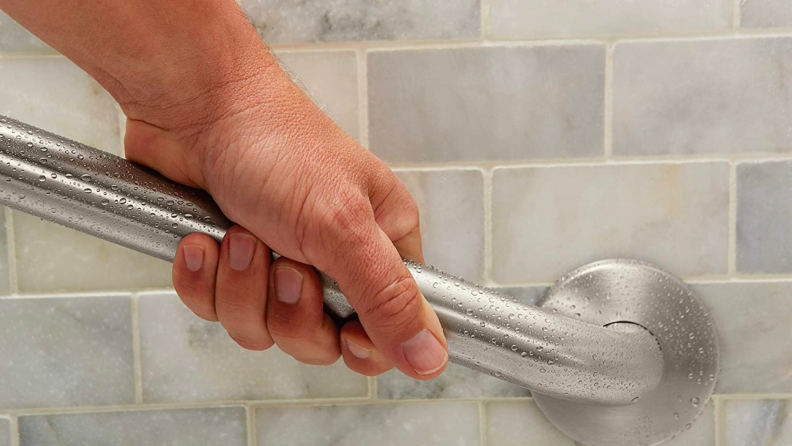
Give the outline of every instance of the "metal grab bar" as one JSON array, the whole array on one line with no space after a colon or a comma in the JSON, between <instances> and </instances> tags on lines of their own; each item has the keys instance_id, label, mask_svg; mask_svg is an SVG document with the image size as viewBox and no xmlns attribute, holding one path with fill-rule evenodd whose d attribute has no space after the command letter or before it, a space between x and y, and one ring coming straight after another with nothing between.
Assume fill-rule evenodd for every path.
<instances>
[{"instance_id":1,"label":"metal grab bar","mask_svg":"<svg viewBox=\"0 0 792 446\"><path fill-rule=\"evenodd\" d=\"M429 267L405 261L423 294L437 312L448 339L451 361L561 400L596 405L631 405L656 389L663 375L664 361L658 342L647 330L632 324L615 324L606 328L521 302ZM206 233L220 242L231 223L206 193L174 183L152 171L115 156L0 115L0 202L10 207L167 261L173 261L179 241L192 232ZM347 317L354 312L333 280L322 275L326 308L338 316Z\"/></svg>"}]
</instances>

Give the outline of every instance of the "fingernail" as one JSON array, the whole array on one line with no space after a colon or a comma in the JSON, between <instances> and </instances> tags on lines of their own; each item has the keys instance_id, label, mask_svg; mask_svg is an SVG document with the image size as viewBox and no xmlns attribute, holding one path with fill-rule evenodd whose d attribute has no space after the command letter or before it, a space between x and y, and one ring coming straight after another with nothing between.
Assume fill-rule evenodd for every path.
<instances>
[{"instance_id":1,"label":"fingernail","mask_svg":"<svg viewBox=\"0 0 792 446\"><path fill-rule=\"evenodd\" d=\"M346 340L346 344L349 351L355 356L361 359L366 359L371 355L371 351L349 340Z\"/></svg>"},{"instance_id":2,"label":"fingernail","mask_svg":"<svg viewBox=\"0 0 792 446\"><path fill-rule=\"evenodd\" d=\"M184 258L186 266L189 271L194 272L200 270L204 262L205 252L203 247L194 245L188 245L183 247Z\"/></svg>"},{"instance_id":3,"label":"fingernail","mask_svg":"<svg viewBox=\"0 0 792 446\"><path fill-rule=\"evenodd\" d=\"M276 269L274 274L275 286L275 292L278 299L281 302L289 304L294 304L299 300L301 293L303 277L299 272L291 268L283 267Z\"/></svg>"},{"instance_id":4,"label":"fingernail","mask_svg":"<svg viewBox=\"0 0 792 446\"><path fill-rule=\"evenodd\" d=\"M419 375L428 375L433 373L442 368L446 363L448 359L447 353L440 343L436 338L428 329L424 329L412 338L402 344L403 351L408 362Z\"/></svg>"},{"instance_id":5,"label":"fingernail","mask_svg":"<svg viewBox=\"0 0 792 446\"><path fill-rule=\"evenodd\" d=\"M236 233L231 235L229 239L229 263L232 269L239 271L245 270L249 265L253 257L255 249L255 239L252 237L245 234Z\"/></svg>"}]
</instances>

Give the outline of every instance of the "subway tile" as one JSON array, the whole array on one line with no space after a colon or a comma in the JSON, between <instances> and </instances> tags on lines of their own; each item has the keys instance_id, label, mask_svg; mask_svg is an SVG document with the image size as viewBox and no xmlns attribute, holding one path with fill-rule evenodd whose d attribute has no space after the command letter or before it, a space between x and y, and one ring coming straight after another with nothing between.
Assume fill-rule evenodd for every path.
<instances>
[{"instance_id":1,"label":"subway tile","mask_svg":"<svg viewBox=\"0 0 792 446\"><path fill-rule=\"evenodd\" d=\"M217 407L212 408L110 412L20 416L19 422L20 446L102 446L147 445L188 446L198 445L209 446L247 446L246 419L245 409L241 407Z\"/></svg>"},{"instance_id":2,"label":"subway tile","mask_svg":"<svg viewBox=\"0 0 792 446\"><path fill-rule=\"evenodd\" d=\"M792 118L792 99L787 86L792 80L792 65L786 63L786 55L792 51L792 38L722 38L711 40L687 40L625 43L616 45L614 54L613 141L613 154L626 156L645 155L758 152L785 152L792 150L792 133L788 124Z\"/></svg>"},{"instance_id":3,"label":"subway tile","mask_svg":"<svg viewBox=\"0 0 792 446\"><path fill-rule=\"evenodd\" d=\"M118 115L115 101L96 81L67 59L60 57L0 59L0 113L90 146L116 154L122 153Z\"/></svg>"},{"instance_id":4,"label":"subway tile","mask_svg":"<svg viewBox=\"0 0 792 446\"><path fill-rule=\"evenodd\" d=\"M21 292L36 292L56 290L118 290L171 287L171 267L169 263L64 227L60 226L14 210L13 214L14 224L18 283Z\"/></svg>"},{"instance_id":5,"label":"subway tile","mask_svg":"<svg viewBox=\"0 0 792 446\"><path fill-rule=\"evenodd\" d=\"M26 53L33 52L54 52L51 48L20 25L6 14L0 11L0 52L22 52Z\"/></svg>"},{"instance_id":6,"label":"subway tile","mask_svg":"<svg viewBox=\"0 0 792 446\"><path fill-rule=\"evenodd\" d=\"M10 425L8 418L4 418L0 417L0 446L11 446L11 442Z\"/></svg>"},{"instance_id":7,"label":"subway tile","mask_svg":"<svg viewBox=\"0 0 792 446\"><path fill-rule=\"evenodd\" d=\"M740 5L741 13L740 22L740 26L744 28L769 28L792 27L792 4L787 0L741 0Z\"/></svg>"},{"instance_id":8,"label":"subway tile","mask_svg":"<svg viewBox=\"0 0 792 446\"><path fill-rule=\"evenodd\" d=\"M246 351L232 341L219 323L207 322L192 314L173 293L163 294L148 294L139 296L139 311L143 388L143 400L148 403L217 401L222 400L244 400L365 397L368 391L367 378L347 370L342 361L328 367L311 366L299 363L281 352L276 347L264 352Z\"/></svg>"},{"instance_id":9,"label":"subway tile","mask_svg":"<svg viewBox=\"0 0 792 446\"><path fill-rule=\"evenodd\" d=\"M537 406L533 401L490 402L486 406L486 419L488 444L502 446L542 445L563 446L573 446L577 444L571 439L567 437L546 420ZM710 403L700 417L692 424L690 429L685 430L673 439L662 444L670 446L714 446L714 409Z\"/></svg>"},{"instance_id":10,"label":"subway tile","mask_svg":"<svg viewBox=\"0 0 792 446\"><path fill-rule=\"evenodd\" d=\"M670 0L659 2L648 0L610 0L590 1L500 0L492 0L490 7L491 35L497 38L562 37L575 36L626 34L667 34L731 30L733 6L731 0L696 1L682 0Z\"/></svg>"},{"instance_id":11,"label":"subway tile","mask_svg":"<svg viewBox=\"0 0 792 446\"><path fill-rule=\"evenodd\" d=\"M723 410L723 420L722 424L724 432L722 437L725 441L724 446L787 446L792 444L792 400L786 399L758 399L756 400L725 400Z\"/></svg>"},{"instance_id":12,"label":"subway tile","mask_svg":"<svg viewBox=\"0 0 792 446\"><path fill-rule=\"evenodd\" d=\"M358 90L357 71L357 54L352 51L333 51L331 52L277 52L278 57L281 63L299 84L312 98L322 110L326 113L343 129L352 137L359 140Z\"/></svg>"},{"instance_id":13,"label":"subway tile","mask_svg":"<svg viewBox=\"0 0 792 446\"><path fill-rule=\"evenodd\" d=\"M479 372L454 364L449 364L445 371L439 377L426 381L420 381L411 378L394 369L379 376L377 388L378 397L382 399L442 399L465 398L482 398L525 397L530 396L530 391L526 389Z\"/></svg>"},{"instance_id":14,"label":"subway tile","mask_svg":"<svg viewBox=\"0 0 792 446\"><path fill-rule=\"evenodd\" d=\"M479 444L479 418L477 405L472 403L441 403L437 404L388 404L366 405L260 408L256 411L258 446L282 445L307 446L335 444L349 446L408 446L419 445L428 446L439 445L473 446Z\"/></svg>"},{"instance_id":15,"label":"subway tile","mask_svg":"<svg viewBox=\"0 0 792 446\"><path fill-rule=\"evenodd\" d=\"M538 158L597 157L603 152L604 46L599 44L571 44L512 47L378 51L368 53L368 80L370 124L370 148L376 154L389 162L424 162L518 160Z\"/></svg>"},{"instance_id":16,"label":"subway tile","mask_svg":"<svg viewBox=\"0 0 792 446\"><path fill-rule=\"evenodd\" d=\"M10 290L10 286L9 282L10 280L8 244L4 207L0 206L0 294L7 294Z\"/></svg>"},{"instance_id":17,"label":"subway tile","mask_svg":"<svg viewBox=\"0 0 792 446\"><path fill-rule=\"evenodd\" d=\"M438 1L434 0L337 0L318 2L286 2L278 0L241 0L240 3L261 36L267 43L276 44L303 42L324 42L386 40L469 39L478 37L480 33L480 7L479 0Z\"/></svg>"},{"instance_id":18,"label":"subway tile","mask_svg":"<svg viewBox=\"0 0 792 446\"><path fill-rule=\"evenodd\" d=\"M730 394L792 393L792 328L789 323L792 319L792 282L766 282L758 283L696 284L695 289L703 299L714 320L720 343L721 367L715 393Z\"/></svg>"},{"instance_id":19,"label":"subway tile","mask_svg":"<svg viewBox=\"0 0 792 446\"><path fill-rule=\"evenodd\" d=\"M396 170L397 175L407 188L419 207L424 256L428 263L440 269L474 282L482 280L484 265L484 240L483 175L480 170L468 169L446 169L429 171L407 170Z\"/></svg>"},{"instance_id":20,"label":"subway tile","mask_svg":"<svg viewBox=\"0 0 792 446\"><path fill-rule=\"evenodd\" d=\"M92 406L134 403L134 383L130 302L129 296L110 296L0 299L0 364L0 407L15 408L77 406Z\"/></svg>"},{"instance_id":21,"label":"subway tile","mask_svg":"<svg viewBox=\"0 0 792 446\"><path fill-rule=\"evenodd\" d=\"M566 273L586 263L607 258L632 258L653 262L680 276L724 274L727 270L728 208L728 163L707 163L667 163L517 168L496 168L493 182L493 276L497 283L553 282Z\"/></svg>"},{"instance_id":22,"label":"subway tile","mask_svg":"<svg viewBox=\"0 0 792 446\"><path fill-rule=\"evenodd\" d=\"M737 211L736 234L736 270L743 273L787 273L792 271L792 240L788 236L787 229L792 222L792 196L788 193L790 181L792 181L792 161L776 162L742 163L737 166Z\"/></svg>"}]
</instances>

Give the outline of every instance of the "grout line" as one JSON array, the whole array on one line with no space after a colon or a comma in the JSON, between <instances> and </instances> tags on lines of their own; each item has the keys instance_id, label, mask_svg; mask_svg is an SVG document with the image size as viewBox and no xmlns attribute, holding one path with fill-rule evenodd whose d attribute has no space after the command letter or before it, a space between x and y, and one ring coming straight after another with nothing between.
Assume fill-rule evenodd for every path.
<instances>
[{"instance_id":1,"label":"grout line","mask_svg":"<svg viewBox=\"0 0 792 446\"><path fill-rule=\"evenodd\" d=\"M7 257L9 285L9 294L18 294L19 292L18 274L17 267L16 242L15 235L13 214L11 209L7 207L4 207L4 213L6 229L7 247Z\"/></svg>"},{"instance_id":2,"label":"grout line","mask_svg":"<svg viewBox=\"0 0 792 446\"><path fill-rule=\"evenodd\" d=\"M613 62L613 58L614 44L608 43L605 49L605 75L604 98L603 123L603 140L604 156L606 160L610 160L613 155L613 73L614 69Z\"/></svg>"},{"instance_id":3,"label":"grout line","mask_svg":"<svg viewBox=\"0 0 792 446\"><path fill-rule=\"evenodd\" d=\"M728 266L727 264L728 275L732 277L736 275L736 227L737 215L736 168L736 164L732 162L730 165L729 177L728 230L728 246L727 250L728 254Z\"/></svg>"},{"instance_id":4,"label":"grout line","mask_svg":"<svg viewBox=\"0 0 792 446\"><path fill-rule=\"evenodd\" d=\"M370 145L369 134L368 86L367 69L368 58L365 47L358 49L357 56L357 79L358 83L357 87L358 95L358 116L360 144L368 150Z\"/></svg>"},{"instance_id":5,"label":"grout line","mask_svg":"<svg viewBox=\"0 0 792 446\"><path fill-rule=\"evenodd\" d=\"M257 440L257 428L255 420L255 416L256 408L251 406L245 406L246 412L247 434L247 440L248 446L256 446Z\"/></svg>"},{"instance_id":6,"label":"grout line","mask_svg":"<svg viewBox=\"0 0 792 446\"><path fill-rule=\"evenodd\" d=\"M19 424L17 415L12 415L9 417L10 431L11 441L10 446L20 446L19 429Z\"/></svg>"},{"instance_id":7,"label":"grout line","mask_svg":"<svg viewBox=\"0 0 792 446\"><path fill-rule=\"evenodd\" d=\"M368 386L369 396L368 394L369 399L376 400L378 399L378 382L377 377L373 376L369 377L368 378Z\"/></svg>"},{"instance_id":8,"label":"grout line","mask_svg":"<svg viewBox=\"0 0 792 446\"><path fill-rule=\"evenodd\" d=\"M714 405L714 420L713 425L715 437L715 446L724 445L721 432L721 423L722 425L721 417L723 401L720 397L713 396L712 400Z\"/></svg>"},{"instance_id":9,"label":"grout line","mask_svg":"<svg viewBox=\"0 0 792 446\"><path fill-rule=\"evenodd\" d=\"M493 270L493 250L492 241L493 237L492 222L493 176L493 169L487 169L483 171L483 187L484 239L484 261L483 282L488 285L494 283Z\"/></svg>"},{"instance_id":10,"label":"grout line","mask_svg":"<svg viewBox=\"0 0 792 446\"><path fill-rule=\"evenodd\" d=\"M488 442L488 435L487 412L487 404L483 401L479 401L478 405L479 423L479 440L480 446L487 446Z\"/></svg>"},{"instance_id":11,"label":"grout line","mask_svg":"<svg viewBox=\"0 0 792 446\"><path fill-rule=\"evenodd\" d=\"M133 362L134 372L135 394L135 404L143 404L142 375L141 344L140 339L139 308L138 297L134 294L131 299L132 334L133 340Z\"/></svg>"},{"instance_id":12,"label":"grout line","mask_svg":"<svg viewBox=\"0 0 792 446\"><path fill-rule=\"evenodd\" d=\"M732 29L735 31L739 31L741 24L741 5L743 0L733 0L733 24Z\"/></svg>"}]
</instances>

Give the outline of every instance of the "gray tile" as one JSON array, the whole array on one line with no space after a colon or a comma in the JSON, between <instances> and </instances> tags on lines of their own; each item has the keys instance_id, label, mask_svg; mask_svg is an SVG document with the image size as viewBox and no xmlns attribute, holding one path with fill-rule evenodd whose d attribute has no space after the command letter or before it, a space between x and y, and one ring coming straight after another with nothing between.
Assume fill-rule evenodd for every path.
<instances>
[{"instance_id":1,"label":"gray tile","mask_svg":"<svg viewBox=\"0 0 792 446\"><path fill-rule=\"evenodd\" d=\"M625 43L616 45L614 56L613 150L616 155L640 155L763 152L782 152L792 150L792 132L788 126L792 116L792 66L784 56L792 50L792 38L723 38L712 40L687 40Z\"/></svg>"},{"instance_id":2,"label":"gray tile","mask_svg":"<svg viewBox=\"0 0 792 446\"><path fill-rule=\"evenodd\" d=\"M419 207L424 256L428 263L440 269L472 281L478 281L483 277L484 246L483 174L480 170L468 169L445 169L428 171L406 170L397 170L396 174L406 186Z\"/></svg>"},{"instance_id":3,"label":"gray tile","mask_svg":"<svg viewBox=\"0 0 792 446\"><path fill-rule=\"evenodd\" d=\"M725 446L789 446L792 442L792 400L768 400L725 400L723 411L723 419Z\"/></svg>"},{"instance_id":4,"label":"gray tile","mask_svg":"<svg viewBox=\"0 0 792 446\"><path fill-rule=\"evenodd\" d=\"M470 403L441 403L437 404L395 404L303 407L261 408L256 411L258 446L282 445L303 446L335 445L356 446L410 446L419 445L428 446L439 445L473 446L479 444L479 418L477 405Z\"/></svg>"},{"instance_id":5,"label":"gray tile","mask_svg":"<svg viewBox=\"0 0 792 446\"><path fill-rule=\"evenodd\" d=\"M94 297L30 298L0 299L0 358L4 358L0 363L0 407L11 408L128 404L134 403L134 383L130 299L127 295Z\"/></svg>"},{"instance_id":6,"label":"gray tile","mask_svg":"<svg viewBox=\"0 0 792 446\"><path fill-rule=\"evenodd\" d=\"M7 231L5 216L4 207L0 206L0 294L7 294L10 289L9 279L10 280L8 244Z\"/></svg>"},{"instance_id":7,"label":"gray tile","mask_svg":"<svg viewBox=\"0 0 792 446\"><path fill-rule=\"evenodd\" d=\"M259 33L265 41L271 44L302 42L322 42L384 40L458 39L476 38L480 35L479 0L438 1L434 0L338 0L287 2L276 0L240 0L241 4Z\"/></svg>"},{"instance_id":8,"label":"gray tile","mask_svg":"<svg viewBox=\"0 0 792 446\"><path fill-rule=\"evenodd\" d=\"M787 0L741 0L741 11L740 26L746 28L763 28L792 27L792 4Z\"/></svg>"},{"instance_id":9,"label":"gray tile","mask_svg":"<svg viewBox=\"0 0 792 446\"><path fill-rule=\"evenodd\" d=\"M60 57L49 57L45 58L0 59L0 115L5 115L93 147L116 154L122 154L118 114L115 101L101 86L86 73L67 59Z\"/></svg>"},{"instance_id":10,"label":"gray tile","mask_svg":"<svg viewBox=\"0 0 792 446\"><path fill-rule=\"evenodd\" d=\"M241 407L220 407L214 408L113 412L23 416L19 417L20 446L116 446L139 445L188 446L200 445L209 446L245 446L247 442L245 409Z\"/></svg>"},{"instance_id":11,"label":"gray tile","mask_svg":"<svg viewBox=\"0 0 792 446\"><path fill-rule=\"evenodd\" d=\"M540 45L528 47L503 47L427 50L377 51L368 54L368 70L371 150L388 162L426 162L504 160L601 156L603 133L604 46L597 44L576 45Z\"/></svg>"},{"instance_id":12,"label":"gray tile","mask_svg":"<svg viewBox=\"0 0 792 446\"><path fill-rule=\"evenodd\" d=\"M792 196L788 193L790 181L792 181L792 162L743 163L737 166L737 185L736 268L741 273L784 273L792 271L792 239L788 235L788 229L792 221Z\"/></svg>"},{"instance_id":13,"label":"gray tile","mask_svg":"<svg viewBox=\"0 0 792 446\"><path fill-rule=\"evenodd\" d=\"M143 401L148 402L192 402L230 400L246 400L347 397L365 397L369 391L366 377L348 371L341 360L328 368L301 364L279 351L276 347L264 352L246 351L231 340L220 324L205 321L192 314L173 293L167 294L148 294L139 296L139 310L143 387Z\"/></svg>"},{"instance_id":14,"label":"gray tile","mask_svg":"<svg viewBox=\"0 0 792 446\"><path fill-rule=\"evenodd\" d=\"M499 283L554 282L562 275L583 264L607 258L633 258L653 262L681 276L723 274L727 269L728 197L728 163L657 163L523 168L496 168L493 182L493 277Z\"/></svg>"},{"instance_id":15,"label":"gray tile","mask_svg":"<svg viewBox=\"0 0 792 446\"><path fill-rule=\"evenodd\" d=\"M698 1L680 0L667 0L660 2L649 0L614 0L584 1L502 0L492 0L490 8L491 26L491 35L504 38L628 34L667 34L722 30L731 30L733 3L729 0Z\"/></svg>"},{"instance_id":16,"label":"gray tile","mask_svg":"<svg viewBox=\"0 0 792 446\"><path fill-rule=\"evenodd\" d=\"M54 51L47 45L17 23L6 14L0 11L0 52L46 52L50 53Z\"/></svg>"},{"instance_id":17,"label":"gray tile","mask_svg":"<svg viewBox=\"0 0 792 446\"><path fill-rule=\"evenodd\" d=\"M5 418L0 417L0 446L11 446L11 438L9 420Z\"/></svg>"},{"instance_id":18,"label":"gray tile","mask_svg":"<svg viewBox=\"0 0 792 446\"><path fill-rule=\"evenodd\" d=\"M721 359L721 369L715 393L792 393L792 327L789 323L792 319L792 282L768 282L764 283L740 283L702 284L694 286L706 304L714 320L720 343Z\"/></svg>"},{"instance_id":19,"label":"gray tile","mask_svg":"<svg viewBox=\"0 0 792 446\"><path fill-rule=\"evenodd\" d=\"M440 399L463 398L478 398L525 397L530 396L530 391L526 389L479 372L451 363L440 376L428 381L421 381L410 378L396 370L392 370L378 377L377 385L378 397L384 399Z\"/></svg>"},{"instance_id":20,"label":"gray tile","mask_svg":"<svg viewBox=\"0 0 792 446\"><path fill-rule=\"evenodd\" d=\"M15 211L14 216L18 283L21 292L36 292L58 290L119 290L172 287L170 263L151 257L91 236Z\"/></svg>"},{"instance_id":21,"label":"gray tile","mask_svg":"<svg viewBox=\"0 0 792 446\"><path fill-rule=\"evenodd\" d=\"M343 129L355 139L359 139L357 55L352 51L332 51L328 52L277 52L282 65L312 98L322 110L326 113Z\"/></svg>"}]
</instances>

